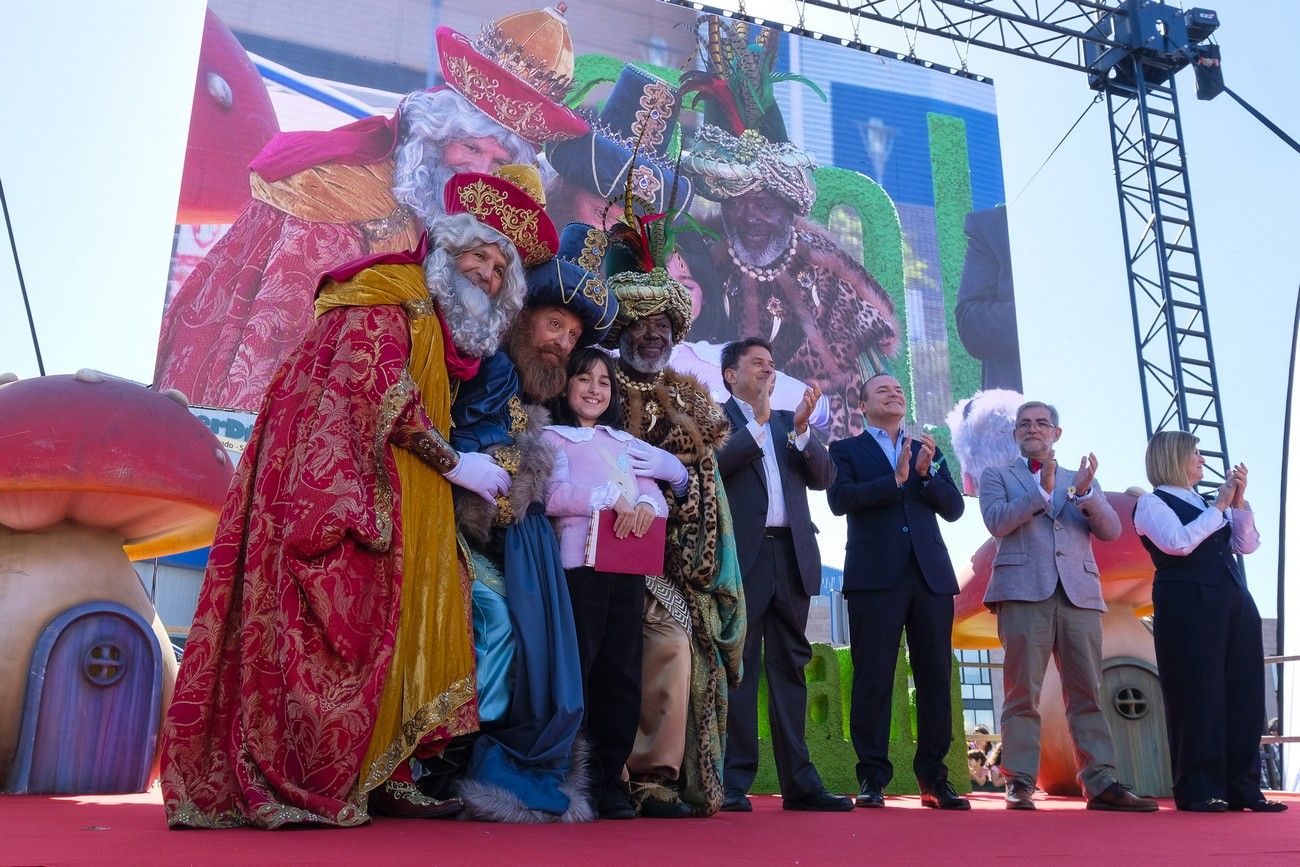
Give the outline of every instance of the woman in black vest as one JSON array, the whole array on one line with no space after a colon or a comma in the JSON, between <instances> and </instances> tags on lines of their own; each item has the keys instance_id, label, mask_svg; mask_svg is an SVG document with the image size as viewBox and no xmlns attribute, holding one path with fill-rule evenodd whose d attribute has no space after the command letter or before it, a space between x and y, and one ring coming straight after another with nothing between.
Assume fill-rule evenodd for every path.
<instances>
[{"instance_id":1,"label":"woman in black vest","mask_svg":"<svg viewBox=\"0 0 1300 867\"><path fill-rule=\"evenodd\" d=\"M1154 602L1154 641L1164 700L1173 770L1175 801L1178 809L1199 812L1238 810L1281 812L1287 805L1265 799L1260 791L1259 739L1264 723L1264 675L1260 618L1234 555L1254 552L1260 544L1252 513L1244 498L1248 470L1239 463L1209 506L1193 489L1202 479L1204 461L1196 447L1198 439L1185 431L1164 431L1153 435L1146 452L1147 475L1156 492L1139 498L1133 522L1155 565Z\"/></svg>"}]
</instances>

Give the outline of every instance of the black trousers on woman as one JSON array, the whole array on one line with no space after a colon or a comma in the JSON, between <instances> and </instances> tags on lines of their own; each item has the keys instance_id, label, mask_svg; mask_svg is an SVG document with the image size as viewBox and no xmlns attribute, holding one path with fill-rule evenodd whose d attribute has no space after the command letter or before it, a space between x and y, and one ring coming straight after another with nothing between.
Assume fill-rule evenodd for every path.
<instances>
[{"instance_id":1,"label":"black trousers on woman","mask_svg":"<svg viewBox=\"0 0 1300 867\"><path fill-rule=\"evenodd\" d=\"M624 765L635 743L640 713L642 656L642 620L646 592L643 576L598 572L587 566L565 570L574 617L583 682L584 710L583 726L590 746L590 763L593 794L597 800L604 791L622 787L620 780Z\"/></svg>"},{"instance_id":2,"label":"black trousers on woman","mask_svg":"<svg viewBox=\"0 0 1300 867\"><path fill-rule=\"evenodd\" d=\"M1223 582L1211 585L1179 581L1157 582L1154 588L1154 641L1164 701L1172 764L1175 802L1180 809L1216 797L1238 807L1261 799L1259 745L1265 717L1264 680L1260 616L1249 592L1225 574Z\"/></svg>"}]
</instances>

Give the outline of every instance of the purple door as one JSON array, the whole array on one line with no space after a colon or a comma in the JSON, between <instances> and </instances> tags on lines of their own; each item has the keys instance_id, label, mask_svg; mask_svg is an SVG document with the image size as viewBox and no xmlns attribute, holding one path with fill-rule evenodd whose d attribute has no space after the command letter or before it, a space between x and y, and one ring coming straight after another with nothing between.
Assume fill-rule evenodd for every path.
<instances>
[{"instance_id":1,"label":"purple door","mask_svg":"<svg viewBox=\"0 0 1300 867\"><path fill-rule=\"evenodd\" d=\"M10 792L87 794L137 792L147 790L158 732L162 676L161 649L149 625L136 613L112 602L89 602L63 612L47 626L34 648L25 699L23 725L9 787Z\"/></svg>"}]
</instances>

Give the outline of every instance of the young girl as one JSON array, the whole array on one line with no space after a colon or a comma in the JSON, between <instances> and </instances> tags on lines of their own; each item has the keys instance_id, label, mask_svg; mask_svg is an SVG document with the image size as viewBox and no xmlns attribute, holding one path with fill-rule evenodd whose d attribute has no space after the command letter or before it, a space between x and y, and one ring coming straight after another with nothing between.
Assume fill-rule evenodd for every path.
<instances>
[{"instance_id":1,"label":"young girl","mask_svg":"<svg viewBox=\"0 0 1300 867\"><path fill-rule=\"evenodd\" d=\"M628 449L644 443L622 430L623 412L614 383L613 360L595 347L574 352L567 366L567 389L549 405L555 422L543 434L557 455L546 507L556 529L568 583L578 639L585 703L584 727L591 747L592 800L601 818L632 818L635 814L621 773L636 738L640 708L642 628L645 586L641 576L602 572L583 566L585 544L594 512L611 507L617 514L614 533L621 538L628 534L643 535L656 517L667 516L666 501L653 478L633 474Z\"/></svg>"}]
</instances>

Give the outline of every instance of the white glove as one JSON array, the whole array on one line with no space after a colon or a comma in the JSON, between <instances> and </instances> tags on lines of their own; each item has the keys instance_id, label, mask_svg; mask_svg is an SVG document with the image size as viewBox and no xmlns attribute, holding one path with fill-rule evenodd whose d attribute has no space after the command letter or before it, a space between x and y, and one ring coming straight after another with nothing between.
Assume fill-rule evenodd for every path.
<instances>
[{"instance_id":1,"label":"white glove","mask_svg":"<svg viewBox=\"0 0 1300 867\"><path fill-rule=\"evenodd\" d=\"M508 473L496 463L490 455L477 452L458 452L459 460L456 466L444 476L449 481L477 494L490 503L495 503L495 497L507 494L511 486L511 479Z\"/></svg>"},{"instance_id":2,"label":"white glove","mask_svg":"<svg viewBox=\"0 0 1300 867\"><path fill-rule=\"evenodd\" d=\"M675 490L683 490L688 478L686 468L676 456L666 450L646 444L634 444L629 447L627 452L630 458L630 468L635 475L650 477L668 482Z\"/></svg>"}]
</instances>

